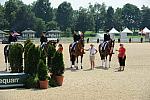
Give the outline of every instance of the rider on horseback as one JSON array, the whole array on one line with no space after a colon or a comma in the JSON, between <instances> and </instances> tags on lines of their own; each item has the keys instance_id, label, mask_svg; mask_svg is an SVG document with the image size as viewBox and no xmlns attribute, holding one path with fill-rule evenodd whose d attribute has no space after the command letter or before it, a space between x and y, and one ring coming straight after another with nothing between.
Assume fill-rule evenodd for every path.
<instances>
[{"instance_id":1,"label":"rider on horseback","mask_svg":"<svg viewBox=\"0 0 150 100\"><path fill-rule=\"evenodd\" d=\"M110 38L110 34L108 33L109 31L108 29L107 31L104 35L104 40L102 44L102 50L106 50L105 49L108 43L114 41ZM110 53L114 54L113 51L113 45L111 43L110 52Z\"/></svg>"},{"instance_id":2,"label":"rider on horseback","mask_svg":"<svg viewBox=\"0 0 150 100\"><path fill-rule=\"evenodd\" d=\"M74 42L72 44L71 51L74 51L76 45L81 38L80 34L79 34L76 32L74 32L73 35Z\"/></svg>"}]
</instances>

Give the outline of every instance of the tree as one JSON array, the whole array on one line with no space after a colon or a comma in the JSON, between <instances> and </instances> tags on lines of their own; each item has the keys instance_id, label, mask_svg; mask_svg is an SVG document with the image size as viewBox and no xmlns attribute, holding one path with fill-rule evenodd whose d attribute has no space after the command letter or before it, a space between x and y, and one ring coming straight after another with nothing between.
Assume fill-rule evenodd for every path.
<instances>
[{"instance_id":1,"label":"tree","mask_svg":"<svg viewBox=\"0 0 150 100\"><path fill-rule=\"evenodd\" d=\"M114 26L117 30L121 31L122 29L123 24L122 17L122 9L121 8L117 8L114 15Z\"/></svg>"},{"instance_id":2,"label":"tree","mask_svg":"<svg viewBox=\"0 0 150 100\"><path fill-rule=\"evenodd\" d=\"M45 31L46 27L45 21L42 21L44 20L40 18L36 18L35 22L35 26L34 29L36 30L37 34L35 34L39 37L41 32L44 31Z\"/></svg>"},{"instance_id":3,"label":"tree","mask_svg":"<svg viewBox=\"0 0 150 100\"><path fill-rule=\"evenodd\" d=\"M0 29L3 30L7 27L9 26L9 24L7 20L6 21L4 14L5 16L4 9L4 8L1 4L0 7Z\"/></svg>"},{"instance_id":4,"label":"tree","mask_svg":"<svg viewBox=\"0 0 150 100\"><path fill-rule=\"evenodd\" d=\"M10 24L9 28L13 28L14 23L16 18L16 13L19 8L19 7L23 5L23 2L19 0L10 0L6 2L5 3L5 17L6 19Z\"/></svg>"},{"instance_id":5,"label":"tree","mask_svg":"<svg viewBox=\"0 0 150 100\"><path fill-rule=\"evenodd\" d=\"M35 16L42 19L46 22L52 21L53 17L53 9L51 7L51 2L50 4L49 0L37 0L33 6L33 11L35 14Z\"/></svg>"},{"instance_id":6,"label":"tree","mask_svg":"<svg viewBox=\"0 0 150 100\"><path fill-rule=\"evenodd\" d=\"M66 31L67 28L70 27L72 23L73 11L71 4L66 2L64 2L58 6L58 9L56 15L56 20L59 26L62 31Z\"/></svg>"},{"instance_id":7,"label":"tree","mask_svg":"<svg viewBox=\"0 0 150 100\"><path fill-rule=\"evenodd\" d=\"M35 24L35 20L36 20L35 16L31 10L31 7L26 5L22 5L24 6L20 7L16 13L16 18L14 22L13 27L15 30L22 31L28 28L29 28L33 29L35 25L38 25L36 24Z\"/></svg>"},{"instance_id":8,"label":"tree","mask_svg":"<svg viewBox=\"0 0 150 100\"><path fill-rule=\"evenodd\" d=\"M46 30L50 30L57 29L57 22L55 21L51 21L47 23L46 26Z\"/></svg>"},{"instance_id":9,"label":"tree","mask_svg":"<svg viewBox=\"0 0 150 100\"><path fill-rule=\"evenodd\" d=\"M109 7L106 14L106 21L105 26L105 30L109 29L109 30L114 27L114 9L111 7Z\"/></svg>"},{"instance_id":10,"label":"tree","mask_svg":"<svg viewBox=\"0 0 150 100\"><path fill-rule=\"evenodd\" d=\"M142 9L141 13L142 11L142 18L140 27L142 30L145 26L146 27L150 29L150 8L143 6Z\"/></svg>"},{"instance_id":11,"label":"tree","mask_svg":"<svg viewBox=\"0 0 150 100\"><path fill-rule=\"evenodd\" d=\"M131 29L138 29L138 28L140 24L140 11L138 7L134 5L130 4L127 4L123 6L122 11L122 15L124 27L127 27Z\"/></svg>"}]
</instances>

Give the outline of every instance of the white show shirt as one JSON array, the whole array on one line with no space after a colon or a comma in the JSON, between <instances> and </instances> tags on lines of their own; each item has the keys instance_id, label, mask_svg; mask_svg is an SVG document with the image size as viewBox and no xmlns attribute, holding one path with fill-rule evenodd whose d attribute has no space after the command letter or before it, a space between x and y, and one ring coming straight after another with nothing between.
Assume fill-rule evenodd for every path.
<instances>
[{"instance_id":1,"label":"white show shirt","mask_svg":"<svg viewBox=\"0 0 150 100\"><path fill-rule=\"evenodd\" d=\"M94 47L92 48L87 49L90 51L90 56L94 56L96 52L96 49Z\"/></svg>"}]
</instances>

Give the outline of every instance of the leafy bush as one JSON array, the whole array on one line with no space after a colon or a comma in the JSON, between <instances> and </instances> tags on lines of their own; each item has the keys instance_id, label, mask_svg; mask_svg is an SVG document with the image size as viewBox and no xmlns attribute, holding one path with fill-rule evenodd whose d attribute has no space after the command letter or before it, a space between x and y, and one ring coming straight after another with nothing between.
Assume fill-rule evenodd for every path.
<instances>
[{"instance_id":1,"label":"leafy bush","mask_svg":"<svg viewBox=\"0 0 150 100\"><path fill-rule=\"evenodd\" d=\"M48 45L47 53L48 59L48 61L47 64L50 69L52 66L52 59L56 51L55 47L53 45L49 44Z\"/></svg>"},{"instance_id":2,"label":"leafy bush","mask_svg":"<svg viewBox=\"0 0 150 100\"><path fill-rule=\"evenodd\" d=\"M25 87L28 88L37 88L38 86L38 79L36 75L32 75L34 76L28 76L26 80L25 81Z\"/></svg>"},{"instance_id":3,"label":"leafy bush","mask_svg":"<svg viewBox=\"0 0 150 100\"><path fill-rule=\"evenodd\" d=\"M31 42L27 41L29 42L25 42L24 47L24 72L27 73L28 73L30 64L28 60L28 52L31 45L32 45L34 44L30 41Z\"/></svg>"},{"instance_id":4,"label":"leafy bush","mask_svg":"<svg viewBox=\"0 0 150 100\"><path fill-rule=\"evenodd\" d=\"M23 46L21 44L17 43L10 45L9 57L10 65L10 66L12 70L12 72L17 72L15 73L19 72L23 72L23 57L22 59L23 51Z\"/></svg>"},{"instance_id":5,"label":"leafy bush","mask_svg":"<svg viewBox=\"0 0 150 100\"><path fill-rule=\"evenodd\" d=\"M28 67L27 65L28 69L26 73L31 74L32 75L37 73L37 66L39 62L40 56L40 48L39 47L35 47L35 46L36 45L32 44L29 49L27 53L27 59L28 63L27 61L28 65Z\"/></svg>"},{"instance_id":6,"label":"leafy bush","mask_svg":"<svg viewBox=\"0 0 150 100\"><path fill-rule=\"evenodd\" d=\"M40 59L39 63L38 64L38 76L39 80L43 81L47 79L48 79L48 67L44 64L43 60Z\"/></svg>"},{"instance_id":7,"label":"leafy bush","mask_svg":"<svg viewBox=\"0 0 150 100\"><path fill-rule=\"evenodd\" d=\"M63 74L64 72L64 67L63 54L58 52L55 52L52 62L53 64L51 71L53 75L58 75L58 76Z\"/></svg>"}]
</instances>

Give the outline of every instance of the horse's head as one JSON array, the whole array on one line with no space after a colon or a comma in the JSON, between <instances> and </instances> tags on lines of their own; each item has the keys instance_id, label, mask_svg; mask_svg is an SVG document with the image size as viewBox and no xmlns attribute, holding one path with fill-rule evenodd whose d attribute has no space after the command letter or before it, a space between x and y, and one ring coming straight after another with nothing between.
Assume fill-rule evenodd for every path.
<instances>
[{"instance_id":1,"label":"horse's head","mask_svg":"<svg viewBox=\"0 0 150 100\"><path fill-rule=\"evenodd\" d=\"M108 43L109 47L114 47L115 41L115 40L110 39Z\"/></svg>"}]
</instances>

